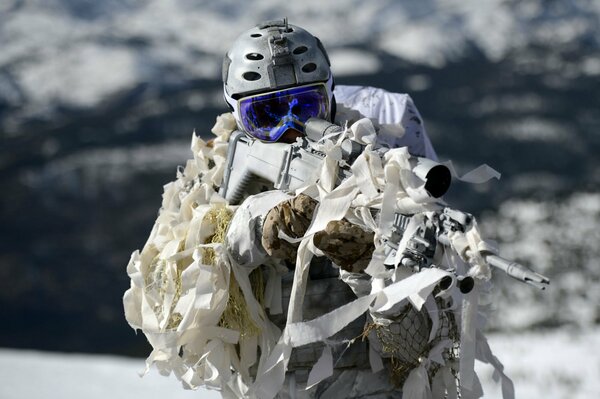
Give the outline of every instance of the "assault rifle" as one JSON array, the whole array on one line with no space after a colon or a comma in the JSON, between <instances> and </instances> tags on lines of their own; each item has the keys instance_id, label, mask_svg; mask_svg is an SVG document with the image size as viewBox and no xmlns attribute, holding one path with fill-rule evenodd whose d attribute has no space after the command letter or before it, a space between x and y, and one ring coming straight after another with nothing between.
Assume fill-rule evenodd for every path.
<instances>
[{"instance_id":1,"label":"assault rifle","mask_svg":"<svg viewBox=\"0 0 600 399\"><path fill-rule=\"evenodd\" d=\"M392 268L401 265L417 271L424 267L434 267L434 258L438 245L453 249L458 252L463 252L459 255L468 258L474 256L467 245L452 246L450 236L454 232L466 233L474 221L474 217L469 214L446 206L442 210L434 212L420 223L408 239L405 248L402 253L398 253L399 243L405 233L410 222L411 215L396 214L390 236L385 243L385 252L386 258L384 263L387 268ZM530 270L525 266L497 255L493 249L481 248L479 254L487 264L503 271L511 277L540 289L544 290L549 283L549 278ZM458 284L461 291L467 294L473 287L473 281L470 277L458 276Z\"/></svg>"},{"instance_id":2,"label":"assault rifle","mask_svg":"<svg viewBox=\"0 0 600 399\"><path fill-rule=\"evenodd\" d=\"M239 204L248 193L250 188L262 180L272 184L275 189L290 192L302 187L308 182L317 179L316 173L320 170L326 155L315 148L314 143L326 138L344 134L341 127L324 120L313 118L305 123L305 136L292 144L280 143L266 143L250 138L242 132L236 130L230 137L223 183L218 193L231 204ZM432 267L434 254L439 244L449 248L451 244L449 234L454 231L466 232L474 219L472 215L446 207L423 222L411 235L404 250L398 255L399 245L412 215L395 214L395 218L390 236L385 238L386 267L394 268L402 265L418 270L423 267ZM438 198L445 194L451 183L451 173L447 167L427 158L411 157L412 172L424 182L424 189L429 196ZM543 290L549 283L549 279L516 262L508 260L492 253L484 252L480 254L489 265L500 269L513 278ZM347 138L341 142L342 163L338 169L337 185L352 175L350 166L363 151L365 146ZM472 282L466 279L460 289L467 293Z\"/></svg>"}]
</instances>

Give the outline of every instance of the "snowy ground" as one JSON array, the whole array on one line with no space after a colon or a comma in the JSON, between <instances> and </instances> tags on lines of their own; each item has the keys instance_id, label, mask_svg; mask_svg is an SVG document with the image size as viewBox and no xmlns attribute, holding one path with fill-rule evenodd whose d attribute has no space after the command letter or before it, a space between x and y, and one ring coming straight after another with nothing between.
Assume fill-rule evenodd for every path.
<instances>
[{"instance_id":1,"label":"snowy ground","mask_svg":"<svg viewBox=\"0 0 600 399\"><path fill-rule=\"evenodd\" d=\"M184 390L179 382L172 376L168 378L160 376L156 370L152 370L146 377L140 378L137 374L145 368L143 359L132 359L113 356L77 355L1 349L0 354L0 399L7 399L134 399L138 398L151 399L183 399L188 398L209 399L222 398L218 392L203 390L194 391Z\"/></svg>"},{"instance_id":2,"label":"snowy ground","mask_svg":"<svg viewBox=\"0 0 600 399\"><path fill-rule=\"evenodd\" d=\"M26 399L33 398L60 399L83 398L89 399L150 398L191 398L208 399L221 397L218 393L211 391L185 391L175 379L162 377L154 370L142 379L136 375L144 366L143 360L122 358L109 356L71 355L2 349L0 353L0 399ZM600 329L594 329L583 333L578 333L567 330L557 330L545 333L526 333L518 335L490 335L490 343L495 353L504 364L507 374L513 379L516 389L516 398L537 399L588 399L600 397ZM479 364L478 371L484 387L485 398L501 398L500 388L493 383L491 367Z\"/></svg>"},{"instance_id":3,"label":"snowy ground","mask_svg":"<svg viewBox=\"0 0 600 399\"><path fill-rule=\"evenodd\" d=\"M525 333L518 335L492 335L489 340L493 351L504 364L506 373L514 381L516 398L533 399L591 399L600 397L600 329L596 328L583 332L577 332L564 329L546 333ZM501 398L500 387L493 382L491 367L478 363L477 370L484 386L485 398Z\"/></svg>"}]
</instances>

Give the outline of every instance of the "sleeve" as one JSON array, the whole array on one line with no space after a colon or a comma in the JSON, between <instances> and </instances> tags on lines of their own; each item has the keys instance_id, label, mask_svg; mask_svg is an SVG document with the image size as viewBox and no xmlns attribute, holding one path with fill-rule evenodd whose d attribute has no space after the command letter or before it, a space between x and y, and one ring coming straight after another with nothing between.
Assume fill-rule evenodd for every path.
<instances>
[{"instance_id":1,"label":"sleeve","mask_svg":"<svg viewBox=\"0 0 600 399\"><path fill-rule=\"evenodd\" d=\"M379 88L341 85L336 87L335 92L336 101L346 107L357 111L365 117L377 120L382 128L378 136L378 143L390 148L407 147L412 155L438 160L437 155L426 132L423 120L411 97L407 94L399 93L392 93ZM391 127L399 125L403 128L399 130Z\"/></svg>"},{"instance_id":2,"label":"sleeve","mask_svg":"<svg viewBox=\"0 0 600 399\"><path fill-rule=\"evenodd\" d=\"M281 202L292 197L287 194L275 190L261 193L256 195L250 196L244 201L236 211L230 223L227 233L225 247L229 254L237 264L244 267L253 268L258 266L266 261L268 257L261 243L262 229L262 224L265 216L271 209Z\"/></svg>"}]
</instances>

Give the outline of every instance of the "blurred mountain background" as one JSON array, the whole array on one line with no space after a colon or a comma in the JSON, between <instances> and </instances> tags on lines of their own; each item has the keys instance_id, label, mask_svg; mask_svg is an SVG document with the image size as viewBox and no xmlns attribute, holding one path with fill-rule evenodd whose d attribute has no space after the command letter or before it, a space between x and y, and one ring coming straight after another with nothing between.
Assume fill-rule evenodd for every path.
<instances>
[{"instance_id":1,"label":"blurred mountain background","mask_svg":"<svg viewBox=\"0 0 600 399\"><path fill-rule=\"evenodd\" d=\"M144 356L150 352L144 337L133 332L124 320L121 298L129 283L125 268L132 251L143 246L160 206L162 186L175 178L176 168L192 156L189 145L193 131L207 138L217 115L225 111L220 78L221 60L230 43L241 32L264 20L286 17L320 37L330 55L337 84L370 85L412 94L441 160L452 160L462 174L485 162L502 173L501 181L477 186L455 183L446 199L454 206L477 215L488 237L499 240L503 255L526 263L553 280L550 289L543 293L497 274L489 328L502 334L545 329L572 331L597 331L600 317L600 267L600 158L600 2L591 0L552 1L540 0L424 0L417 2L340 0L328 2L317 0L281 3L274 0L234 1L148 0L1 0L0 5L0 319L0 347Z\"/></svg>"}]
</instances>

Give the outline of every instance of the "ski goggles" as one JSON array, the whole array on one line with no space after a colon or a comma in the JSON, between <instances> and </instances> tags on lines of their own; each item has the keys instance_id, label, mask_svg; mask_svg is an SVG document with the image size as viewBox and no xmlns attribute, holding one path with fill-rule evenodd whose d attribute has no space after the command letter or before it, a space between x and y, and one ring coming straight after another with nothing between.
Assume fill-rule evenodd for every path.
<instances>
[{"instance_id":1,"label":"ski goggles","mask_svg":"<svg viewBox=\"0 0 600 399\"><path fill-rule=\"evenodd\" d=\"M266 142L276 142L289 129L295 129L303 133L305 121L313 117L325 119L329 116L329 96L325 84L319 83L245 97L238 100L238 106L241 124L244 130L253 137Z\"/></svg>"}]
</instances>

